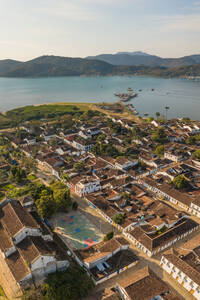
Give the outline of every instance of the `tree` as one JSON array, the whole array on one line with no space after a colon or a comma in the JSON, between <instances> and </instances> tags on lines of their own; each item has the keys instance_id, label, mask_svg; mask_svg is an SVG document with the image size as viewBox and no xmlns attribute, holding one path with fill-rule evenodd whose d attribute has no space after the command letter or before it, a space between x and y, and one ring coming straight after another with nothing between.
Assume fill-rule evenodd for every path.
<instances>
[{"instance_id":1,"label":"tree","mask_svg":"<svg viewBox=\"0 0 200 300\"><path fill-rule=\"evenodd\" d=\"M18 183L18 184L23 182L26 178L26 174L25 170L18 166L12 166L10 170L9 179L10 180L15 182Z\"/></svg>"},{"instance_id":2,"label":"tree","mask_svg":"<svg viewBox=\"0 0 200 300\"><path fill-rule=\"evenodd\" d=\"M6 175L6 171L4 170L0 170L0 183L4 182L7 176Z\"/></svg>"},{"instance_id":3,"label":"tree","mask_svg":"<svg viewBox=\"0 0 200 300\"><path fill-rule=\"evenodd\" d=\"M132 133L133 137L138 138L140 137L141 133L141 131L139 127L138 126L134 126L132 129Z\"/></svg>"},{"instance_id":4,"label":"tree","mask_svg":"<svg viewBox=\"0 0 200 300\"><path fill-rule=\"evenodd\" d=\"M124 214L118 213L120 214L116 214L116 215L112 217L112 219L116 224L120 224L121 225L124 219Z\"/></svg>"},{"instance_id":5,"label":"tree","mask_svg":"<svg viewBox=\"0 0 200 300\"><path fill-rule=\"evenodd\" d=\"M53 198L53 195L48 193L48 191L44 190L41 193L41 194L40 198L36 200L36 205L38 212L42 218L47 217L47 218L52 216L56 211L56 204Z\"/></svg>"},{"instance_id":6,"label":"tree","mask_svg":"<svg viewBox=\"0 0 200 300\"><path fill-rule=\"evenodd\" d=\"M100 155L107 155L113 157L121 156L119 155L121 154L117 149L117 148L110 143L106 144L102 143L96 143L93 147L91 151L93 153L97 156Z\"/></svg>"},{"instance_id":7,"label":"tree","mask_svg":"<svg viewBox=\"0 0 200 300\"><path fill-rule=\"evenodd\" d=\"M88 295L88 293L94 286L93 282L89 277L82 267L75 265L68 267L68 269L64 272L58 272L51 274L50 273L45 281L44 289L45 295L45 300L75 300L82 299Z\"/></svg>"},{"instance_id":8,"label":"tree","mask_svg":"<svg viewBox=\"0 0 200 300\"><path fill-rule=\"evenodd\" d=\"M66 210L70 207L72 203L70 195L70 190L65 188L66 189L59 189L54 191L53 196L56 203L56 210L59 211Z\"/></svg>"},{"instance_id":9,"label":"tree","mask_svg":"<svg viewBox=\"0 0 200 300\"><path fill-rule=\"evenodd\" d=\"M149 123L150 123L155 119L151 116L150 117L149 116L147 120L148 122Z\"/></svg>"},{"instance_id":10,"label":"tree","mask_svg":"<svg viewBox=\"0 0 200 300\"><path fill-rule=\"evenodd\" d=\"M187 188L189 186L189 182L188 181L184 176L185 175L179 175L177 176L176 176L172 182L174 186L178 189Z\"/></svg>"},{"instance_id":11,"label":"tree","mask_svg":"<svg viewBox=\"0 0 200 300\"><path fill-rule=\"evenodd\" d=\"M156 118L158 122L158 118L160 117L160 112L157 112L155 113L156 117Z\"/></svg>"},{"instance_id":12,"label":"tree","mask_svg":"<svg viewBox=\"0 0 200 300\"><path fill-rule=\"evenodd\" d=\"M32 173L32 172L36 173L37 169L37 164L35 159L26 157L23 157L21 160L22 166L26 169L27 173Z\"/></svg>"},{"instance_id":13,"label":"tree","mask_svg":"<svg viewBox=\"0 0 200 300\"><path fill-rule=\"evenodd\" d=\"M70 182L71 178L68 173L66 173L62 175L62 180L66 181L68 184Z\"/></svg>"},{"instance_id":14,"label":"tree","mask_svg":"<svg viewBox=\"0 0 200 300\"><path fill-rule=\"evenodd\" d=\"M104 134L100 134L100 136L99 134L96 140L96 141L101 143L104 142L105 138L106 140L106 135Z\"/></svg>"},{"instance_id":15,"label":"tree","mask_svg":"<svg viewBox=\"0 0 200 300\"><path fill-rule=\"evenodd\" d=\"M163 127L158 127L156 131L154 132L152 136L152 140L159 143L163 143L162 144L166 142L166 135Z\"/></svg>"},{"instance_id":16,"label":"tree","mask_svg":"<svg viewBox=\"0 0 200 300\"><path fill-rule=\"evenodd\" d=\"M50 195L52 195L52 190L48 187L43 184L39 183L31 183L28 185L29 191L29 192L31 196L34 200L37 200L41 195L43 191L45 191Z\"/></svg>"},{"instance_id":17,"label":"tree","mask_svg":"<svg viewBox=\"0 0 200 300\"><path fill-rule=\"evenodd\" d=\"M166 121L167 119L167 111L171 108L169 106L165 106L166 116Z\"/></svg>"},{"instance_id":18,"label":"tree","mask_svg":"<svg viewBox=\"0 0 200 300\"><path fill-rule=\"evenodd\" d=\"M83 161L79 161L79 162L74 163L73 167L75 171L80 172L82 172L84 170L85 164Z\"/></svg>"},{"instance_id":19,"label":"tree","mask_svg":"<svg viewBox=\"0 0 200 300\"><path fill-rule=\"evenodd\" d=\"M78 208L78 204L75 200L72 204L72 208L73 210L77 210Z\"/></svg>"},{"instance_id":20,"label":"tree","mask_svg":"<svg viewBox=\"0 0 200 300\"><path fill-rule=\"evenodd\" d=\"M114 234L114 232L112 231L110 232L108 232L104 237L104 241L107 241L113 238Z\"/></svg>"},{"instance_id":21,"label":"tree","mask_svg":"<svg viewBox=\"0 0 200 300\"><path fill-rule=\"evenodd\" d=\"M163 156L164 154L164 146L162 145L158 145L155 150L154 153L159 156Z\"/></svg>"},{"instance_id":22,"label":"tree","mask_svg":"<svg viewBox=\"0 0 200 300\"><path fill-rule=\"evenodd\" d=\"M192 155L192 158L199 160L200 160L200 150L196 150Z\"/></svg>"},{"instance_id":23,"label":"tree","mask_svg":"<svg viewBox=\"0 0 200 300\"><path fill-rule=\"evenodd\" d=\"M196 137L194 136L189 136L186 140L186 144L191 145L195 144L196 142Z\"/></svg>"}]
</instances>

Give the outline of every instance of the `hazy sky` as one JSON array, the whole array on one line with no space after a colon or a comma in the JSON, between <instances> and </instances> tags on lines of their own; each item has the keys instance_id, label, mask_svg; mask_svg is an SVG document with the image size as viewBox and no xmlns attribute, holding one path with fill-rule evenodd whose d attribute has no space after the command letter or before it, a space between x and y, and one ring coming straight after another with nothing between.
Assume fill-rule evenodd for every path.
<instances>
[{"instance_id":1,"label":"hazy sky","mask_svg":"<svg viewBox=\"0 0 200 300\"><path fill-rule=\"evenodd\" d=\"M200 54L200 1L190 0L0 0L0 59L9 58L25 60L45 54L50 54L75 57L78 56L83 57L89 55L94 55L102 53L114 53L120 51L135 51L139 50L165 57L175 57L198 53Z\"/></svg>"}]
</instances>

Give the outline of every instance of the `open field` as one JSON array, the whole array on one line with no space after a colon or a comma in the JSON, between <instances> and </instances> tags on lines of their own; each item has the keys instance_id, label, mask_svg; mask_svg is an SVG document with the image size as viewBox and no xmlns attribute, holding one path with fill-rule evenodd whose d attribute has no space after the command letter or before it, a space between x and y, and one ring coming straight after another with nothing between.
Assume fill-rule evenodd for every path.
<instances>
[{"instance_id":1,"label":"open field","mask_svg":"<svg viewBox=\"0 0 200 300\"><path fill-rule=\"evenodd\" d=\"M117 103L86 103L60 102L58 103L50 103L35 105L33 105L17 108L0 114L0 129L16 127L16 123L17 124L29 121L38 120L55 120L59 117L64 115L77 116L81 115L89 110L97 111L111 117L117 117L131 119L137 122L142 122L138 117L133 115L123 104ZM117 104L121 111L117 111L116 108Z\"/></svg>"}]
</instances>

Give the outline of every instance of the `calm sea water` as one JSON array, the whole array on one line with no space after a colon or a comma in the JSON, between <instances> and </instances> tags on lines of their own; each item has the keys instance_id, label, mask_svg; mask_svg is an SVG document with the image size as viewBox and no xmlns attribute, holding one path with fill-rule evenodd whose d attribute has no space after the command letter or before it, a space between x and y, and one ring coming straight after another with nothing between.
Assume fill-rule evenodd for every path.
<instances>
[{"instance_id":1,"label":"calm sea water","mask_svg":"<svg viewBox=\"0 0 200 300\"><path fill-rule=\"evenodd\" d=\"M68 77L46 78L28 79L0 78L0 111L4 111L21 106L53 102L113 102L118 100L114 95L115 92L126 92L128 87L131 87L134 91L138 93L138 97L131 101L141 116L145 113L153 115L158 111L163 114L165 105L170 107L168 114L169 118L176 117L182 117L187 116L191 118L200 120L200 81L193 81L177 79L166 79L147 77L141 77L116 76L112 77ZM152 88L156 90L151 91ZM142 91L138 92L140 88Z\"/></svg>"}]
</instances>

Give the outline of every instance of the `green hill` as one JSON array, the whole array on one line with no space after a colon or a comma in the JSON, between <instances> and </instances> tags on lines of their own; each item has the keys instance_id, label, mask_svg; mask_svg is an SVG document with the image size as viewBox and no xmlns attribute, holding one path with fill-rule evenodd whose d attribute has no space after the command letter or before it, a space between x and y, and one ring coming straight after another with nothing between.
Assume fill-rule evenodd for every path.
<instances>
[{"instance_id":1,"label":"green hill","mask_svg":"<svg viewBox=\"0 0 200 300\"><path fill-rule=\"evenodd\" d=\"M194 65L200 63L200 55L194 55L177 58L163 58L158 56L152 55L147 54L142 52L118 52L120 53L112 54L102 54L95 56L90 56L86 58L89 59L97 59L101 61L104 61L111 64L116 65L142 66L159 67L164 67L171 68L185 66L190 65Z\"/></svg>"},{"instance_id":2,"label":"green hill","mask_svg":"<svg viewBox=\"0 0 200 300\"><path fill-rule=\"evenodd\" d=\"M4 73L5 76L10 77L31 77L54 76L69 76L92 75L104 75L110 73L112 73L114 66L111 65L105 62L102 62L98 60L90 60L79 58L73 58L53 56L42 56L37 58L17 65L12 68L7 72Z\"/></svg>"},{"instance_id":3,"label":"green hill","mask_svg":"<svg viewBox=\"0 0 200 300\"><path fill-rule=\"evenodd\" d=\"M54 56L42 56L26 62L21 62L9 60L0 61L0 77L37 77L70 76L93 76L130 75L147 75L152 76L167 77L200 76L200 64L192 64L187 66L183 66L179 67L169 68L162 66L155 66L137 65L133 66L127 65L113 65L103 61L78 58L74 58ZM141 55L147 58L149 58L148 55ZM198 61L198 55L194 58ZM134 56L142 56L140 55L131 55Z\"/></svg>"}]
</instances>

